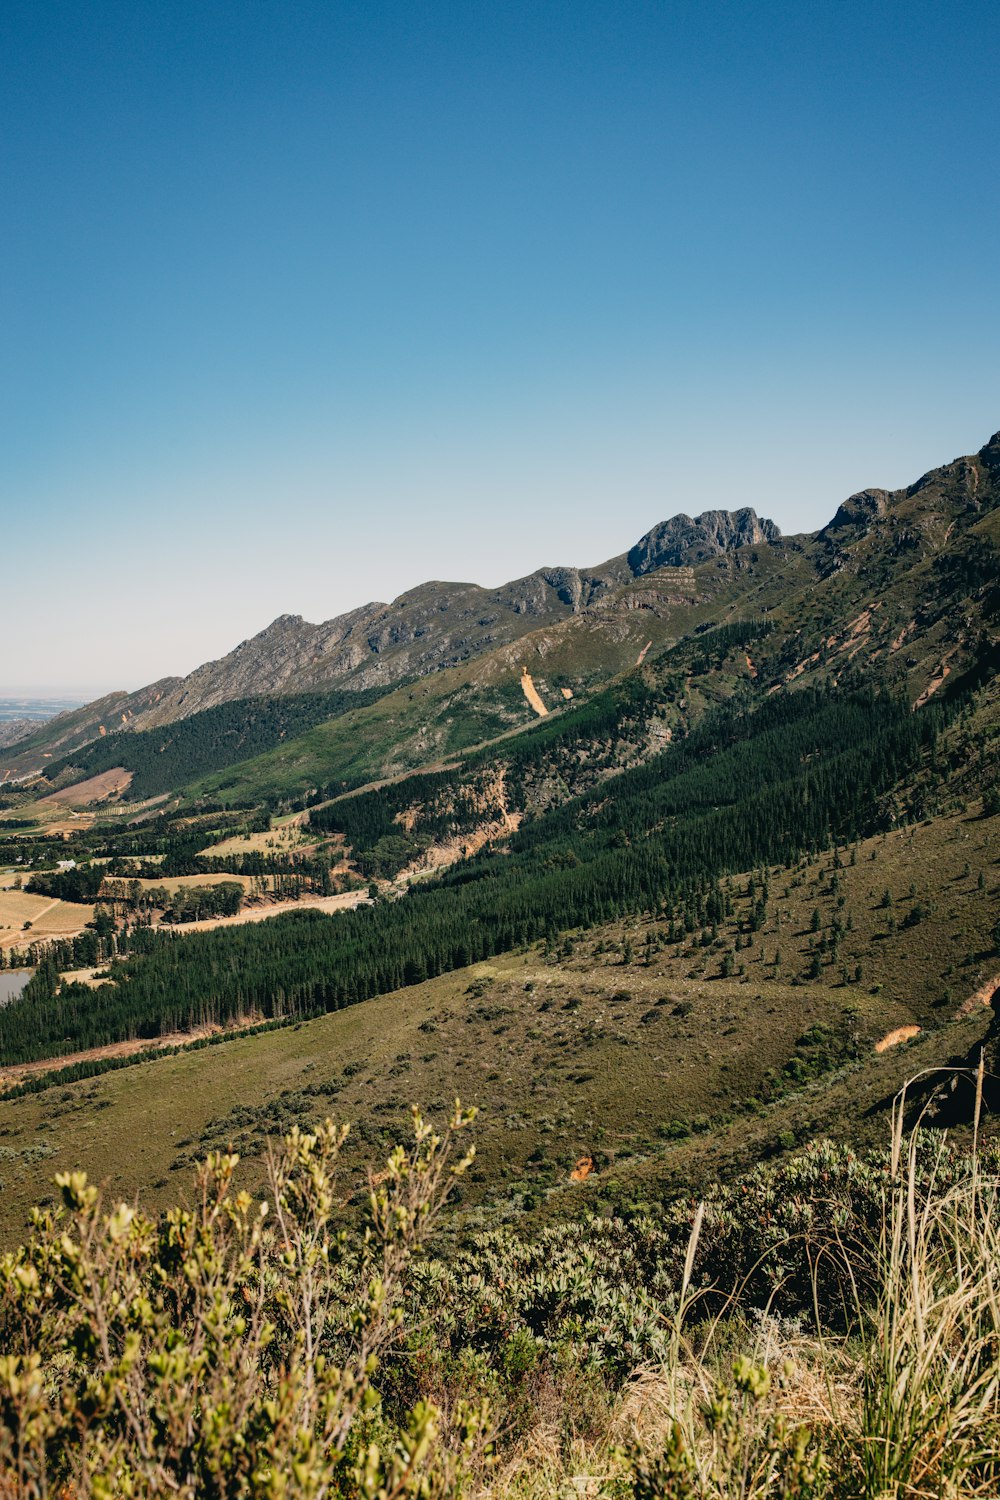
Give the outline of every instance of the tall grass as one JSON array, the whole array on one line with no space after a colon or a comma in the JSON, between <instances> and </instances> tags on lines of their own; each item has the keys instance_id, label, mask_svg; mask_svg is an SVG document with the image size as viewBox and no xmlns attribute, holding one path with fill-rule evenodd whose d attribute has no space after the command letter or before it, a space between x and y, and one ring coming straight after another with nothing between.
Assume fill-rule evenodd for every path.
<instances>
[{"instance_id":1,"label":"tall grass","mask_svg":"<svg viewBox=\"0 0 1000 1500\"><path fill-rule=\"evenodd\" d=\"M977 1078L974 1144L966 1177L942 1189L937 1182L942 1144L928 1186L918 1190L919 1123L907 1136L904 1131L906 1089L895 1104L893 1121L890 1180L877 1251L879 1298L863 1322L862 1395L856 1454L863 1496L995 1495L998 1489L1000 1424L1000 1225L996 1181L981 1178L978 1146L983 1080L982 1059Z\"/></svg>"},{"instance_id":2,"label":"tall grass","mask_svg":"<svg viewBox=\"0 0 1000 1500\"><path fill-rule=\"evenodd\" d=\"M979 1146L983 1084L983 1062L979 1064L972 1148L957 1175L943 1134L925 1129L924 1113L907 1129L908 1086L895 1102L881 1204L869 1242L834 1240L824 1251L839 1258L854 1292L847 1333L816 1298L814 1326L805 1331L764 1309L749 1310L738 1286L709 1320L701 1316L705 1288L696 1288L694 1275L704 1205L693 1221L677 1306L670 1320L669 1353L662 1364L635 1372L598 1442L564 1453L534 1451L534 1473L515 1460L497 1478L490 1493L632 1495L638 1500L961 1500L1000 1495L1000 1213L997 1177L984 1175Z\"/></svg>"}]
</instances>

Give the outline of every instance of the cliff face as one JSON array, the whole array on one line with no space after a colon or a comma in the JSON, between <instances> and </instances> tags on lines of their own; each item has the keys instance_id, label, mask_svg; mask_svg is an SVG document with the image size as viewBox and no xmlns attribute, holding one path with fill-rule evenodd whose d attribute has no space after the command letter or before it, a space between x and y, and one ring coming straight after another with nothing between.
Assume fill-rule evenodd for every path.
<instances>
[{"instance_id":1,"label":"cliff face","mask_svg":"<svg viewBox=\"0 0 1000 1500\"><path fill-rule=\"evenodd\" d=\"M681 514L654 527L627 554L628 566L635 577L665 566L693 566L710 558L746 546L771 545L781 540L780 530L772 521L758 517L754 509L746 507L732 512L715 510L704 512L696 518Z\"/></svg>"}]
</instances>

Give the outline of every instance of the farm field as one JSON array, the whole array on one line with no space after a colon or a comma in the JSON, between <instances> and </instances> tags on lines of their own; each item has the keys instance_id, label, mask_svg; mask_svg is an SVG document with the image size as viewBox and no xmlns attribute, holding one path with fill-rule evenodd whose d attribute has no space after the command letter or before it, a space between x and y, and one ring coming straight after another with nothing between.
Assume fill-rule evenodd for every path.
<instances>
[{"instance_id":1,"label":"farm field","mask_svg":"<svg viewBox=\"0 0 1000 1500\"><path fill-rule=\"evenodd\" d=\"M293 852L304 853L318 846L315 836L309 837L303 828L305 814L293 814L284 819L276 820L272 829L243 834L236 834L219 842L207 846L200 852L213 857L237 856L251 853L278 855Z\"/></svg>"},{"instance_id":2,"label":"farm field","mask_svg":"<svg viewBox=\"0 0 1000 1500\"><path fill-rule=\"evenodd\" d=\"M243 853L287 853L293 849L315 844L315 838L307 838L303 828L307 815L303 813L292 813L287 817L276 819L270 829L264 828L250 834L232 834L232 838L224 838L217 843L207 844L201 852L218 858Z\"/></svg>"},{"instance_id":3,"label":"farm field","mask_svg":"<svg viewBox=\"0 0 1000 1500\"><path fill-rule=\"evenodd\" d=\"M94 906L55 900L49 897L10 888L0 888L0 949L21 948L29 942L76 935L93 919ZM30 929L25 931L25 922L31 923Z\"/></svg>"},{"instance_id":4,"label":"farm field","mask_svg":"<svg viewBox=\"0 0 1000 1500\"><path fill-rule=\"evenodd\" d=\"M119 798L128 788L133 778L133 773L121 767L117 767L51 793L39 800L39 808L58 807L86 808L97 802Z\"/></svg>"}]
</instances>

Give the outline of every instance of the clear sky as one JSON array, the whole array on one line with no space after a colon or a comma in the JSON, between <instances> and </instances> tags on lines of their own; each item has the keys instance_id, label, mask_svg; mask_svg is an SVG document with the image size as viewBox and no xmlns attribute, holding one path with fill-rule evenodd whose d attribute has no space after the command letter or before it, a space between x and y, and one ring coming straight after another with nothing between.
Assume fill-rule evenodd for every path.
<instances>
[{"instance_id":1,"label":"clear sky","mask_svg":"<svg viewBox=\"0 0 1000 1500\"><path fill-rule=\"evenodd\" d=\"M823 525L844 495L867 484L898 485L984 442L1000 425L1000 50L995 3L933 0L504 0L5 0L0 10L0 614L0 692L129 688L219 655L284 611L318 620L437 576L494 584L547 563L593 564L623 550L666 515L750 504L792 532Z\"/></svg>"}]
</instances>

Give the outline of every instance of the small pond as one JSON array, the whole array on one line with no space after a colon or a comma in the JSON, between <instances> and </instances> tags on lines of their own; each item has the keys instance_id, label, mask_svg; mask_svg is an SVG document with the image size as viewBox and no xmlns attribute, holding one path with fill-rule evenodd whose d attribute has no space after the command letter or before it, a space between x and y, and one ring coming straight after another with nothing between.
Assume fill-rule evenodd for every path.
<instances>
[{"instance_id":1,"label":"small pond","mask_svg":"<svg viewBox=\"0 0 1000 1500\"><path fill-rule=\"evenodd\" d=\"M0 1006L6 1005L19 996L34 973L34 969L18 969L16 970L0 970Z\"/></svg>"}]
</instances>

